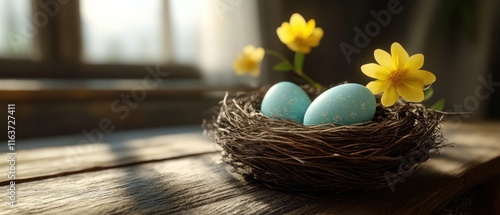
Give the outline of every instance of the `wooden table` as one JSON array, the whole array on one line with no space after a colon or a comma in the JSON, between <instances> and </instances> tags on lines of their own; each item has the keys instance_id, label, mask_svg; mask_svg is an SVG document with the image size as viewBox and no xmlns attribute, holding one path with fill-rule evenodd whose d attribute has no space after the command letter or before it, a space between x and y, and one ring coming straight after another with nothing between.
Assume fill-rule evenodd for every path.
<instances>
[{"instance_id":1,"label":"wooden table","mask_svg":"<svg viewBox=\"0 0 500 215\"><path fill-rule=\"evenodd\" d=\"M313 198L297 194L271 190L258 183L246 180L227 171L225 164L220 162L220 153L217 147L203 136L200 128L194 127L155 129L105 134L99 143L88 143L95 139L101 139L100 135L88 136L81 135L17 141L16 176L16 207L8 207L6 195L11 180L5 177L9 167L5 146L0 149L0 172L5 176L0 179L0 190L2 194L0 214L140 214L173 213L200 214L280 214L284 213L299 214L324 213L329 214L426 214L434 212L455 197L479 184L489 183L498 188L498 183L493 178L500 176L500 123L473 123L459 125L445 124L445 134L450 142L455 142L454 147L443 148L440 154L419 167L415 173L396 185L394 193L389 188L358 201L352 202L340 200L336 197ZM481 208L491 213L499 213L498 193L490 192L491 196L482 201L490 201L488 208Z\"/></svg>"}]
</instances>

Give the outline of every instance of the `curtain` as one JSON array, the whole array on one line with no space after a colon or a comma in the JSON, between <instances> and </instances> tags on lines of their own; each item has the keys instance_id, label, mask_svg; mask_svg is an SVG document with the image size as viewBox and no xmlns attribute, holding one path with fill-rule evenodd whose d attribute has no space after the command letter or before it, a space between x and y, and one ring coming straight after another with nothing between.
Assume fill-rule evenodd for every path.
<instances>
[{"instance_id":1,"label":"curtain","mask_svg":"<svg viewBox=\"0 0 500 215\"><path fill-rule=\"evenodd\" d=\"M493 75L490 70L492 50L496 11L499 2L493 0L477 1L469 0L459 1L448 0L444 1L426 1L418 2L412 26L414 26L413 30L408 35L410 46L409 50L414 53L418 51L425 54L426 59L425 68L433 68L438 79L434 85L435 91L438 95L433 97L444 97L449 111L468 111L475 112L474 116L467 116L463 118L477 118L484 117L491 94L488 90L492 87L483 84Z\"/></svg>"},{"instance_id":2,"label":"curtain","mask_svg":"<svg viewBox=\"0 0 500 215\"><path fill-rule=\"evenodd\" d=\"M170 0L169 9L171 13L170 31L172 32L172 62L179 63L196 65L202 72L205 82L209 84L218 86L225 85L241 84L255 86L260 82L259 79L248 77L237 77L231 69L233 61L238 53L248 44L252 44L257 46L261 46L261 41L259 29L257 1L229 0Z\"/></svg>"}]
</instances>

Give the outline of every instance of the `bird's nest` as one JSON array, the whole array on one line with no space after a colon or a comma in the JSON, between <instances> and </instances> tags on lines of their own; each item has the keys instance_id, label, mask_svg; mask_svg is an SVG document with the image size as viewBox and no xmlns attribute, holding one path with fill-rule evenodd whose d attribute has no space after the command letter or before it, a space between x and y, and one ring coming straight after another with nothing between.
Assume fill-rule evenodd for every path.
<instances>
[{"instance_id":1,"label":"bird's nest","mask_svg":"<svg viewBox=\"0 0 500 215\"><path fill-rule=\"evenodd\" d=\"M399 102L388 109L380 105L379 98L375 116L371 122L345 126L336 126L332 124L315 126L307 126L288 120L268 118L259 111L262 99L268 87L255 91L237 93L231 96L226 96L215 113L204 120L203 125L206 134L215 142L222 147L222 160L230 166L233 171L255 179L271 187L290 191L309 192L343 192L355 190L372 191L391 186L394 180L408 175L420 164L436 153L443 145L444 140L440 123L444 116L419 104ZM309 87L303 87L312 99L322 93Z\"/></svg>"}]
</instances>

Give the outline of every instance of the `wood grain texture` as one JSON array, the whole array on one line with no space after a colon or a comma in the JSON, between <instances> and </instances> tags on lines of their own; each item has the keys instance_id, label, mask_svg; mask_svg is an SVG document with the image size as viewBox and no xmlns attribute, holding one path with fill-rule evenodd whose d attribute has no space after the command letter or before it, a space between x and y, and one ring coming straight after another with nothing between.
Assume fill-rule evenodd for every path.
<instances>
[{"instance_id":1,"label":"wood grain texture","mask_svg":"<svg viewBox=\"0 0 500 215\"><path fill-rule=\"evenodd\" d=\"M72 172L77 172L84 171L88 169L103 169L141 162L153 161L194 154L216 152L217 150L214 144L209 143L207 139L201 134L201 128L185 127L185 128L169 130L167 129L157 129L129 132L120 132L108 135L102 134L102 138L96 133L90 138L84 135L69 136L61 138L48 138L17 142L18 147L16 167L18 171L15 178L21 181L39 177L57 175ZM0 172L8 172L9 162L0 162ZM7 160L7 155L4 147L0 157L1 160ZM0 178L0 185L8 184L10 180L7 178ZM57 145L54 147L44 147L42 146ZM103 139L99 142L92 141ZM34 148L38 146L43 148Z\"/></svg>"},{"instance_id":2,"label":"wood grain texture","mask_svg":"<svg viewBox=\"0 0 500 215\"><path fill-rule=\"evenodd\" d=\"M441 150L441 154L425 163L412 175L397 183L394 192L386 189L358 201L351 202L332 197L313 198L301 195L268 189L258 182L245 180L240 176L228 172L225 165L217 161L221 156L217 153L199 155L197 149L214 150L213 144L202 138L199 132L191 133L160 135L149 140L148 150L140 148L148 138L140 137L135 141L128 142L134 135L121 134L127 137L118 142L119 134L115 143L125 144L121 147L112 147L113 143L109 143L107 148L99 149L100 156L115 157L107 162L140 162L136 165L117 166L97 171L90 171L18 184L18 207L9 209L5 204L1 206L0 214L18 213L23 214L144 214L167 213L196 214L312 214L427 214L433 212L461 193L486 180L491 179L500 174L500 123L483 124L464 124L457 127L453 125L445 125L447 137L450 142L455 142L454 147L447 147ZM47 164L42 155L54 153L49 150L37 155L39 159L19 160L20 164L24 162L42 168ZM88 166L110 164L89 152L82 158ZM41 150L56 149L61 150L61 146L56 148L29 149L24 152L34 156ZM141 160L150 159L149 155L164 159L152 162L140 163ZM169 148L163 145L178 149L175 153L163 152ZM187 148L182 147L193 142L198 142ZM64 159L52 155L52 159ZM7 190L6 186L1 186L0 190ZM57 170L64 172L73 168ZM173 156L180 153L185 156ZM43 174L34 170L32 173Z\"/></svg>"}]
</instances>

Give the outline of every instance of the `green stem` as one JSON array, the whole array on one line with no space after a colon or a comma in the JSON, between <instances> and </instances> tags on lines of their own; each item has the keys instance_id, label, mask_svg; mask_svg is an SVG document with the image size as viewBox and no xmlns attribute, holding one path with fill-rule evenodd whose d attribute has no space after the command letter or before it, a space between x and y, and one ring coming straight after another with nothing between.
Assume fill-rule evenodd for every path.
<instances>
[{"instance_id":1,"label":"green stem","mask_svg":"<svg viewBox=\"0 0 500 215\"><path fill-rule=\"evenodd\" d=\"M288 63L292 65L290 61L285 57L281 54L273 50L267 49L266 48L265 53L273 56L279 58L279 59Z\"/></svg>"},{"instance_id":2,"label":"green stem","mask_svg":"<svg viewBox=\"0 0 500 215\"><path fill-rule=\"evenodd\" d=\"M311 78L303 72L303 67L305 58L305 54L303 53L298 52L295 54L294 63L294 72L305 80L312 86L318 89L323 90L324 88L322 85L316 82Z\"/></svg>"},{"instance_id":3,"label":"green stem","mask_svg":"<svg viewBox=\"0 0 500 215\"><path fill-rule=\"evenodd\" d=\"M305 54L303 53L297 52L295 55L294 60L294 64L295 70L302 71L303 71L303 63L305 59Z\"/></svg>"},{"instance_id":4,"label":"green stem","mask_svg":"<svg viewBox=\"0 0 500 215\"><path fill-rule=\"evenodd\" d=\"M301 77L305 80L312 86L318 89L323 90L325 89L325 87L318 83L314 81L314 80L304 73L303 72L302 70L294 70L294 71L297 75Z\"/></svg>"},{"instance_id":5,"label":"green stem","mask_svg":"<svg viewBox=\"0 0 500 215\"><path fill-rule=\"evenodd\" d=\"M273 50L271 50L267 49L266 51L265 49L265 53L273 56L278 58L283 61L293 66L294 68L293 72L302 78L312 86L318 89L323 90L326 88L322 86L322 85L316 82L311 78L303 72L302 68L303 64L303 62L302 61L299 65L293 64L285 57L281 54ZM295 60L299 58L297 57L300 55L305 55L302 53L296 53L295 58Z\"/></svg>"}]
</instances>

